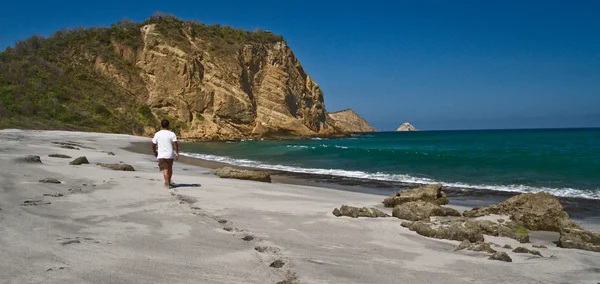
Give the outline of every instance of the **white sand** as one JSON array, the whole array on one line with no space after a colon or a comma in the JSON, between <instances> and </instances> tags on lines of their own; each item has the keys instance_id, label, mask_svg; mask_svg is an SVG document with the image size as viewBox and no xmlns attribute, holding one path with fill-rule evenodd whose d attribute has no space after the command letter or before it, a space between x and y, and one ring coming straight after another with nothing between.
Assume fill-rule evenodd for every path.
<instances>
[{"instance_id":1,"label":"white sand","mask_svg":"<svg viewBox=\"0 0 600 284\"><path fill-rule=\"evenodd\" d=\"M209 174L207 169L176 163L174 179L183 198L168 195L161 186L163 182L153 157L121 150L133 141L150 141L149 139L124 135L67 132L0 130L0 279L4 283L275 283L295 275L301 283L600 283L600 253L556 248L549 240L553 233L532 233L532 243L546 245L549 249L539 249L545 258L513 253L504 249L513 259L512 263L488 260L485 253L454 251L459 242L424 238L400 226L401 220L395 218L373 219L335 218L330 211L343 204L376 207L392 213L381 205L382 196L315 187L219 179ZM118 172L95 166L96 162L117 163L121 161L135 166L136 172ZM51 141L74 141L95 149L72 150L60 148ZM29 154L41 156L43 164L16 164L12 159ZM68 163L78 156L86 156L92 164L71 167ZM486 237L486 241L519 246L513 239ZM63 184L44 184L37 181L47 177L58 178ZM37 199L42 202L37 206L22 206L24 200ZM71 155L73 159L49 158L52 153ZM277 258L286 264L280 268L268 267ZM272 248L262 253L255 250L256 245ZM247 234L256 238L250 241L241 240ZM42 196L62 192L62 197ZM117 156L111 156L102 151L113 151ZM224 226L233 228L232 232L224 231ZM77 239L79 243L61 244ZM220 219L228 220L226 224L218 223Z\"/></svg>"}]
</instances>

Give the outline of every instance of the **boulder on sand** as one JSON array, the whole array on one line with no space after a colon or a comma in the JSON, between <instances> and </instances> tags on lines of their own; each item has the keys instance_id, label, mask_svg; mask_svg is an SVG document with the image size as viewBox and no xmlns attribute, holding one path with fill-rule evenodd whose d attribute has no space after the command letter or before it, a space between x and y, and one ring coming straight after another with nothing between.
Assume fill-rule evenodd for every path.
<instances>
[{"instance_id":1,"label":"boulder on sand","mask_svg":"<svg viewBox=\"0 0 600 284\"><path fill-rule=\"evenodd\" d=\"M504 252L496 252L496 253L490 256L489 259L492 260L496 260L508 262L512 262L512 259Z\"/></svg>"},{"instance_id":2,"label":"boulder on sand","mask_svg":"<svg viewBox=\"0 0 600 284\"><path fill-rule=\"evenodd\" d=\"M448 204L448 199L445 194L442 190L442 184L430 184L428 185L424 185L420 187L406 190L401 190L387 198L382 202L385 207L394 207L401 204L414 201L419 201L430 202L439 205L443 205Z\"/></svg>"},{"instance_id":3,"label":"boulder on sand","mask_svg":"<svg viewBox=\"0 0 600 284\"><path fill-rule=\"evenodd\" d=\"M261 171L238 169L230 167L223 167L213 171L213 173L221 178L229 178L245 180L249 180L263 182L271 182L271 178L269 173Z\"/></svg>"},{"instance_id":4,"label":"boulder on sand","mask_svg":"<svg viewBox=\"0 0 600 284\"><path fill-rule=\"evenodd\" d=\"M572 227L563 227L560 232L560 236L557 245L558 247L579 249L597 252L600 252L600 232L594 232Z\"/></svg>"},{"instance_id":5,"label":"boulder on sand","mask_svg":"<svg viewBox=\"0 0 600 284\"><path fill-rule=\"evenodd\" d=\"M392 216L402 219L413 221L425 220L429 222L430 216L462 216L457 210L450 208L440 206L436 204L430 202L420 201L411 201L395 206L392 213Z\"/></svg>"},{"instance_id":6,"label":"boulder on sand","mask_svg":"<svg viewBox=\"0 0 600 284\"><path fill-rule=\"evenodd\" d=\"M377 209L373 208L369 208L363 207L361 208L343 205L339 209L335 208L332 213L337 217L346 216L354 218L363 217L375 218L380 217L389 217L389 215Z\"/></svg>"},{"instance_id":7,"label":"boulder on sand","mask_svg":"<svg viewBox=\"0 0 600 284\"><path fill-rule=\"evenodd\" d=\"M50 154L47 156L51 157L58 158L71 158L71 156L60 154Z\"/></svg>"},{"instance_id":8,"label":"boulder on sand","mask_svg":"<svg viewBox=\"0 0 600 284\"><path fill-rule=\"evenodd\" d=\"M101 163L97 163L97 165L110 169L120 171L135 171L135 170L131 165L125 164L113 164Z\"/></svg>"},{"instance_id":9,"label":"boulder on sand","mask_svg":"<svg viewBox=\"0 0 600 284\"><path fill-rule=\"evenodd\" d=\"M29 156L20 157L15 159L16 162L23 163L42 163L40 156L32 155L27 155Z\"/></svg>"},{"instance_id":10,"label":"boulder on sand","mask_svg":"<svg viewBox=\"0 0 600 284\"><path fill-rule=\"evenodd\" d=\"M74 165L89 164L89 162L85 156L80 156L82 157L79 157L69 163L70 165Z\"/></svg>"},{"instance_id":11,"label":"boulder on sand","mask_svg":"<svg viewBox=\"0 0 600 284\"><path fill-rule=\"evenodd\" d=\"M437 224L433 224L420 221L411 222L407 221L401 223L401 226L408 228L409 230L414 231L420 235L433 238L454 240L461 241L467 240L473 243L478 242L484 242L484 237L482 231L477 225L467 220L456 219L448 222Z\"/></svg>"},{"instance_id":12,"label":"boulder on sand","mask_svg":"<svg viewBox=\"0 0 600 284\"><path fill-rule=\"evenodd\" d=\"M499 237L506 237L514 239L522 243L529 243L529 235L526 233L520 233L515 231L514 228L509 227L509 225L514 225L511 221L507 224L501 224L495 223L489 220L472 220L471 222L477 225L481 229L484 234Z\"/></svg>"},{"instance_id":13,"label":"boulder on sand","mask_svg":"<svg viewBox=\"0 0 600 284\"><path fill-rule=\"evenodd\" d=\"M482 207L477 207L464 212L462 216L469 217L478 217L493 214L508 215L511 219L529 230L539 230L560 232L560 228L565 226L574 227L580 227L567 219L570 218L556 197L548 193L542 192L537 193L527 193L514 196L499 204Z\"/></svg>"}]
</instances>

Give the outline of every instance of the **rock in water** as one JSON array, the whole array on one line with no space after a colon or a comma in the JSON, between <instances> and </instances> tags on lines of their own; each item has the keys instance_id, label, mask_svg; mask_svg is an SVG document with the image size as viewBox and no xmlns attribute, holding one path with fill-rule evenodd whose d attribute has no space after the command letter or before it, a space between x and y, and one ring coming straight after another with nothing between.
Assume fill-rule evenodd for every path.
<instances>
[{"instance_id":1,"label":"rock in water","mask_svg":"<svg viewBox=\"0 0 600 284\"><path fill-rule=\"evenodd\" d=\"M557 244L559 247L566 248L570 248L579 249L597 252L600 252L600 232L594 232L585 230L578 228L562 228L559 240Z\"/></svg>"},{"instance_id":2,"label":"rock in water","mask_svg":"<svg viewBox=\"0 0 600 284\"><path fill-rule=\"evenodd\" d=\"M264 182L271 182L271 178L269 173L261 171L249 170L241 169L237 169L230 167L223 167L213 171L213 173L221 178L231 178L235 179L248 180Z\"/></svg>"},{"instance_id":3,"label":"rock in water","mask_svg":"<svg viewBox=\"0 0 600 284\"><path fill-rule=\"evenodd\" d=\"M361 208L343 205L338 209L334 209L333 213L336 217L345 216L354 218L363 217L375 218L380 217L389 217L389 215L377 209L373 208L367 208L365 207Z\"/></svg>"},{"instance_id":4,"label":"rock in water","mask_svg":"<svg viewBox=\"0 0 600 284\"><path fill-rule=\"evenodd\" d=\"M31 155L27 155L29 156L20 157L16 159L16 162L25 163L42 163L40 156Z\"/></svg>"},{"instance_id":5,"label":"rock in water","mask_svg":"<svg viewBox=\"0 0 600 284\"><path fill-rule=\"evenodd\" d=\"M458 219L459 220L453 220L447 223L439 224L426 223L422 221L417 221L413 222L407 221L401 223L401 225L421 235L433 238L454 240L461 241L467 240L473 243L478 242L484 242L484 237L482 232L477 225L471 222Z\"/></svg>"},{"instance_id":6,"label":"rock in water","mask_svg":"<svg viewBox=\"0 0 600 284\"><path fill-rule=\"evenodd\" d=\"M69 163L70 165L74 165L89 164L89 162L85 156L80 156L82 157L79 157Z\"/></svg>"},{"instance_id":7,"label":"rock in water","mask_svg":"<svg viewBox=\"0 0 600 284\"><path fill-rule=\"evenodd\" d=\"M52 183L59 184L62 182L54 178L45 178L38 181L41 183Z\"/></svg>"},{"instance_id":8,"label":"rock in water","mask_svg":"<svg viewBox=\"0 0 600 284\"><path fill-rule=\"evenodd\" d=\"M580 227L568 220L568 215L564 210L558 199L549 193L541 192L538 193L527 193L514 196L503 202L497 205L493 205L482 207L474 208L463 213L464 217L478 217L493 214L509 215L512 220L522 225L529 230L535 230L554 231L559 232L561 227L567 226Z\"/></svg>"},{"instance_id":9,"label":"rock in water","mask_svg":"<svg viewBox=\"0 0 600 284\"><path fill-rule=\"evenodd\" d=\"M47 156L50 156L48 157L61 158L71 158L71 156L60 154L51 154Z\"/></svg>"},{"instance_id":10,"label":"rock in water","mask_svg":"<svg viewBox=\"0 0 600 284\"><path fill-rule=\"evenodd\" d=\"M462 216L459 212L454 209L450 208L442 207L434 203L422 201L411 201L395 206L393 210L392 216L402 219L413 221L424 220L429 221L429 216Z\"/></svg>"},{"instance_id":11,"label":"rock in water","mask_svg":"<svg viewBox=\"0 0 600 284\"><path fill-rule=\"evenodd\" d=\"M434 203L438 205L444 205L448 203L448 199L445 194L442 190L442 184L429 184L416 188L405 190L401 190L387 198L382 202L385 207L394 207L401 204L414 201L421 201L430 202Z\"/></svg>"},{"instance_id":12,"label":"rock in water","mask_svg":"<svg viewBox=\"0 0 600 284\"><path fill-rule=\"evenodd\" d=\"M345 133L356 133L375 132L376 130L365 120L352 110L348 109L341 111L332 113L328 113L328 116L335 121L334 126L340 130Z\"/></svg>"},{"instance_id":13,"label":"rock in water","mask_svg":"<svg viewBox=\"0 0 600 284\"><path fill-rule=\"evenodd\" d=\"M101 163L97 163L97 165L110 169L120 171L135 171L135 170L131 165L125 164L111 164Z\"/></svg>"},{"instance_id":14,"label":"rock in water","mask_svg":"<svg viewBox=\"0 0 600 284\"><path fill-rule=\"evenodd\" d=\"M404 122L400 127L398 127L397 131L416 131L417 129L409 123L408 122Z\"/></svg>"},{"instance_id":15,"label":"rock in water","mask_svg":"<svg viewBox=\"0 0 600 284\"><path fill-rule=\"evenodd\" d=\"M492 260L496 260L508 262L512 262L512 259L504 252L497 252L492 255L491 255L489 259Z\"/></svg>"}]
</instances>

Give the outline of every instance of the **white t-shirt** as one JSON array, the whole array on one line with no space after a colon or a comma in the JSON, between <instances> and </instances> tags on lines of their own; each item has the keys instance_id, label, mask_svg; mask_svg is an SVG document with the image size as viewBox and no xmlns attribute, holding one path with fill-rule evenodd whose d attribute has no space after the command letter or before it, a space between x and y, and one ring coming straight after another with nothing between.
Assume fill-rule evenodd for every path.
<instances>
[{"instance_id":1,"label":"white t-shirt","mask_svg":"<svg viewBox=\"0 0 600 284\"><path fill-rule=\"evenodd\" d=\"M175 159L175 154L172 143L177 141L176 134L168 130L161 130L157 132L152 140L152 142L158 146L157 152L158 152L157 159Z\"/></svg>"}]
</instances>

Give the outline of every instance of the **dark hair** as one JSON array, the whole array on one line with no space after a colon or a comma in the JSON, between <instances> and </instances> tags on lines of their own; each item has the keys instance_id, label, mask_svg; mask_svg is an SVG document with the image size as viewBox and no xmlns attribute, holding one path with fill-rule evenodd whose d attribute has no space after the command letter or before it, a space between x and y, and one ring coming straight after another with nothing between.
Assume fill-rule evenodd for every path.
<instances>
[{"instance_id":1,"label":"dark hair","mask_svg":"<svg viewBox=\"0 0 600 284\"><path fill-rule=\"evenodd\" d=\"M163 119L161 122L161 127L166 129L169 128L169 121L167 119Z\"/></svg>"}]
</instances>

